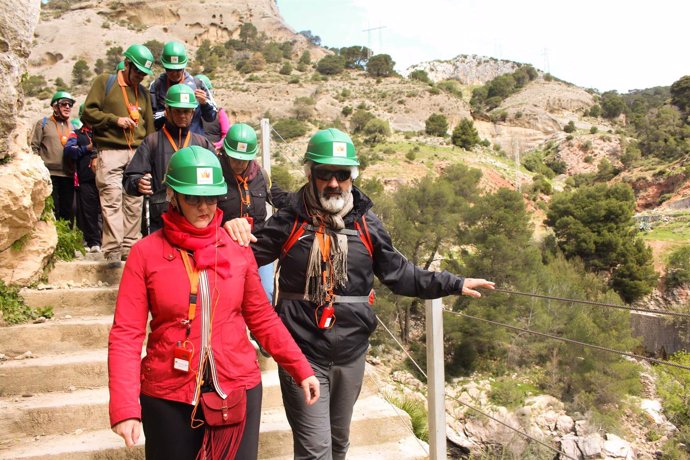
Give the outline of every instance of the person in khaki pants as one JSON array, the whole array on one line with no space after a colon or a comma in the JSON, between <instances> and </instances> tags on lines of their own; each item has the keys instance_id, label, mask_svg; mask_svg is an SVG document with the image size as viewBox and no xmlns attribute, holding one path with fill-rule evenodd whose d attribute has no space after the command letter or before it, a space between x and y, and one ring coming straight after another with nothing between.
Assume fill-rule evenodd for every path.
<instances>
[{"instance_id":1,"label":"person in khaki pants","mask_svg":"<svg viewBox=\"0 0 690 460\"><path fill-rule=\"evenodd\" d=\"M93 126L94 140L98 148L98 158L95 163L96 183L99 193L103 216L103 234L102 249L110 267L119 267L122 260L126 259L132 246L140 237L142 198L127 195L123 189L123 174L136 149L146 136L154 132L153 115L149 92L141 83L146 76L152 74L153 56L149 49L142 45L132 45L124 53L125 68L112 75L101 75L96 78L86 98L82 121Z\"/></svg>"}]
</instances>

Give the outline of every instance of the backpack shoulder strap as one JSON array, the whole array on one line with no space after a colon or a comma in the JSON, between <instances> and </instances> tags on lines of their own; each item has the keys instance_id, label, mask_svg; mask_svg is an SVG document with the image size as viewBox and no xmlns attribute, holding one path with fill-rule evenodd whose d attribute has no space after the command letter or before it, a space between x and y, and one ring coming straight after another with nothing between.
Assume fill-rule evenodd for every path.
<instances>
[{"instance_id":1,"label":"backpack shoulder strap","mask_svg":"<svg viewBox=\"0 0 690 460\"><path fill-rule=\"evenodd\" d=\"M292 247L299 239L304 233L307 225L307 221L303 221L300 225L299 216L296 216L292 229L286 241L283 245L281 249L281 259L285 257Z\"/></svg>"},{"instance_id":2,"label":"backpack shoulder strap","mask_svg":"<svg viewBox=\"0 0 690 460\"><path fill-rule=\"evenodd\" d=\"M359 224L359 222L355 221L355 228L358 232L360 238L362 242L366 248L370 256L373 257L373 244L370 233L368 227L366 223L365 215L362 215L361 219L362 225Z\"/></svg>"},{"instance_id":3,"label":"backpack shoulder strap","mask_svg":"<svg viewBox=\"0 0 690 460\"><path fill-rule=\"evenodd\" d=\"M115 74L110 74L106 82L105 89L105 96L107 97L113 86L117 78Z\"/></svg>"},{"instance_id":4,"label":"backpack shoulder strap","mask_svg":"<svg viewBox=\"0 0 690 460\"><path fill-rule=\"evenodd\" d=\"M47 118L45 115L42 120L41 129L43 130L45 127L47 123Z\"/></svg>"}]
</instances>

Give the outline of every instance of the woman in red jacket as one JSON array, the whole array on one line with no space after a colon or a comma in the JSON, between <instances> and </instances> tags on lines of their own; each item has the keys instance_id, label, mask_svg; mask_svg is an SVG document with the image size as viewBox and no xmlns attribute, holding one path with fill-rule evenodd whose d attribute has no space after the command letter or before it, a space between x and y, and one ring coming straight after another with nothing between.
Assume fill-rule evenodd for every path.
<instances>
[{"instance_id":1,"label":"woman in red jacket","mask_svg":"<svg viewBox=\"0 0 690 460\"><path fill-rule=\"evenodd\" d=\"M223 215L216 205L218 196L227 192L217 155L201 147L191 146L179 150L170 160L166 180L171 208L163 215L164 227L134 245L123 271L109 343L110 420L113 431L123 437L127 446L134 446L140 435L142 421L146 442L146 459L257 459L262 388L260 371L255 352L246 335L247 326L277 361L303 387L306 403L311 405L319 398L319 384L311 367L266 298L251 249L239 246L219 226ZM151 318L145 358L140 359L149 314Z\"/></svg>"}]
</instances>

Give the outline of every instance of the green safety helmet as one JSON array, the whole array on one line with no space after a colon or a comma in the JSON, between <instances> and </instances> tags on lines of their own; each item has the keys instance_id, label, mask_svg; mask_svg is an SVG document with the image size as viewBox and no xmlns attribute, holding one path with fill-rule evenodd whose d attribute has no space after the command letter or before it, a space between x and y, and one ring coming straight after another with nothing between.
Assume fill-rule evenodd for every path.
<instances>
[{"instance_id":1,"label":"green safety helmet","mask_svg":"<svg viewBox=\"0 0 690 460\"><path fill-rule=\"evenodd\" d=\"M212 83L209 78L206 75L202 74L198 74L200 75L196 75L195 78L201 80L201 82L205 85L207 89L211 90L213 87Z\"/></svg>"},{"instance_id":2,"label":"green safety helmet","mask_svg":"<svg viewBox=\"0 0 690 460\"><path fill-rule=\"evenodd\" d=\"M147 47L143 45L136 44L128 47L124 54L125 57L131 62L141 71L149 75L153 74L152 68L154 60L152 53Z\"/></svg>"},{"instance_id":3,"label":"green safety helmet","mask_svg":"<svg viewBox=\"0 0 690 460\"><path fill-rule=\"evenodd\" d=\"M174 41L165 43L163 47L161 58L161 63L165 69L170 69L174 70L183 69L186 67L188 59L186 54L186 50L184 44Z\"/></svg>"},{"instance_id":4,"label":"green safety helmet","mask_svg":"<svg viewBox=\"0 0 690 460\"><path fill-rule=\"evenodd\" d=\"M241 123L237 123L232 126L228 132L223 143L223 147L225 152L229 157L241 160L251 160L255 158L258 150L257 136L255 130L249 125Z\"/></svg>"},{"instance_id":5,"label":"green safety helmet","mask_svg":"<svg viewBox=\"0 0 690 460\"><path fill-rule=\"evenodd\" d=\"M125 63L123 59L122 61L118 62L118 63L115 69L116 71L117 72L125 69Z\"/></svg>"},{"instance_id":6,"label":"green safety helmet","mask_svg":"<svg viewBox=\"0 0 690 460\"><path fill-rule=\"evenodd\" d=\"M81 103L79 107L78 114L78 115L80 119L82 115L84 110L84 103Z\"/></svg>"},{"instance_id":7,"label":"green safety helmet","mask_svg":"<svg viewBox=\"0 0 690 460\"><path fill-rule=\"evenodd\" d=\"M318 164L322 164L346 166L360 166L356 156L354 144L349 136L340 130L333 128L326 129L317 131L310 139L304 159L305 162L310 161Z\"/></svg>"},{"instance_id":8,"label":"green safety helmet","mask_svg":"<svg viewBox=\"0 0 690 460\"><path fill-rule=\"evenodd\" d=\"M76 102L75 98L69 93L66 91L59 91L55 92L51 99L50 105L52 106L53 104L61 99L67 99L72 101L72 103Z\"/></svg>"},{"instance_id":9,"label":"green safety helmet","mask_svg":"<svg viewBox=\"0 0 690 460\"><path fill-rule=\"evenodd\" d=\"M189 108L194 109L198 106L198 102L194 93L194 91L186 84L182 83L170 86L165 97L165 105L174 108Z\"/></svg>"},{"instance_id":10,"label":"green safety helmet","mask_svg":"<svg viewBox=\"0 0 690 460\"><path fill-rule=\"evenodd\" d=\"M168 165L165 183L177 193L198 196L219 196L227 193L227 186L224 179L220 162L217 156L212 152L200 146L189 146L181 149L172 155Z\"/></svg>"},{"instance_id":11,"label":"green safety helmet","mask_svg":"<svg viewBox=\"0 0 690 460\"><path fill-rule=\"evenodd\" d=\"M80 129L83 125L83 124L80 119L73 119L69 121L74 129L75 130Z\"/></svg>"}]
</instances>

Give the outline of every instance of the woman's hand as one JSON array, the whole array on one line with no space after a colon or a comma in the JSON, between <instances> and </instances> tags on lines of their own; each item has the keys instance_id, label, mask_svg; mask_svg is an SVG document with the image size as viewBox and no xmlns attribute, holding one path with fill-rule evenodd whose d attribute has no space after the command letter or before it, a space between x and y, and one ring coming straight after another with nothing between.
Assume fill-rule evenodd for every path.
<instances>
[{"instance_id":1,"label":"woman's hand","mask_svg":"<svg viewBox=\"0 0 690 460\"><path fill-rule=\"evenodd\" d=\"M301 386L303 390L305 397L305 401L307 405L312 405L319 399L320 393L320 383L315 376L311 376L302 381Z\"/></svg>"},{"instance_id":2,"label":"woman's hand","mask_svg":"<svg viewBox=\"0 0 690 460\"><path fill-rule=\"evenodd\" d=\"M235 218L225 223L223 227L232 239L240 244L240 246L247 246L251 243L256 242L257 238L251 233L251 224L244 218Z\"/></svg>"},{"instance_id":3,"label":"woman's hand","mask_svg":"<svg viewBox=\"0 0 690 460\"><path fill-rule=\"evenodd\" d=\"M475 290L478 288L495 290L495 284L494 282L483 279L466 278L465 277L461 294L464 295L477 298L481 297L481 293Z\"/></svg>"},{"instance_id":4,"label":"woman's hand","mask_svg":"<svg viewBox=\"0 0 690 460\"><path fill-rule=\"evenodd\" d=\"M137 419L127 419L118 423L112 427L112 431L114 432L123 438L127 447L133 447L138 441L141 434L141 421Z\"/></svg>"}]
</instances>

